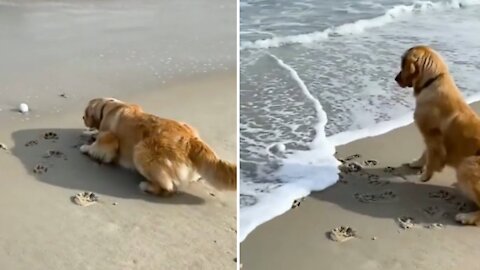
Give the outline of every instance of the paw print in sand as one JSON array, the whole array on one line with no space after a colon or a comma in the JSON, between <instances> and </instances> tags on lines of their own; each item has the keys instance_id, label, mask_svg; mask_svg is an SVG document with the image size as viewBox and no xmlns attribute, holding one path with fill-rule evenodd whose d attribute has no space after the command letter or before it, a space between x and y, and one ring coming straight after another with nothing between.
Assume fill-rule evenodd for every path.
<instances>
[{"instance_id":1,"label":"paw print in sand","mask_svg":"<svg viewBox=\"0 0 480 270\"><path fill-rule=\"evenodd\" d=\"M376 160L370 159L372 160L365 160L364 163L365 166L370 166L368 167L372 166L376 166L378 163L378 161Z\"/></svg>"},{"instance_id":2,"label":"paw print in sand","mask_svg":"<svg viewBox=\"0 0 480 270\"><path fill-rule=\"evenodd\" d=\"M445 200L445 201L450 202L456 198L456 196L447 191L443 190L439 190L434 192L429 192L429 198L433 198Z\"/></svg>"},{"instance_id":3,"label":"paw print in sand","mask_svg":"<svg viewBox=\"0 0 480 270\"><path fill-rule=\"evenodd\" d=\"M348 156L344 158L337 158L337 160L341 162L343 164L344 164L348 161L349 161L360 158L362 156L359 154L354 154L349 156Z\"/></svg>"},{"instance_id":4,"label":"paw print in sand","mask_svg":"<svg viewBox=\"0 0 480 270\"><path fill-rule=\"evenodd\" d=\"M92 192L88 192L86 191L84 192L78 193L75 195L71 197L72 202L73 202L78 205L83 206L89 206L97 202L98 202L98 198L96 194Z\"/></svg>"},{"instance_id":5,"label":"paw print in sand","mask_svg":"<svg viewBox=\"0 0 480 270\"><path fill-rule=\"evenodd\" d=\"M346 226L341 226L331 230L328 234L329 238L333 241L339 242L343 242L351 239L356 237L356 231L350 227Z\"/></svg>"},{"instance_id":6,"label":"paw print in sand","mask_svg":"<svg viewBox=\"0 0 480 270\"><path fill-rule=\"evenodd\" d=\"M376 186L381 186L386 185L390 183L391 182L387 181L380 180L380 176L375 174L368 174L368 184L370 184Z\"/></svg>"},{"instance_id":7,"label":"paw print in sand","mask_svg":"<svg viewBox=\"0 0 480 270\"><path fill-rule=\"evenodd\" d=\"M431 223L433 224L428 224L424 226L427 229L440 229L444 228L444 225L440 223Z\"/></svg>"},{"instance_id":8,"label":"paw print in sand","mask_svg":"<svg viewBox=\"0 0 480 270\"><path fill-rule=\"evenodd\" d=\"M46 140L57 140L59 139L58 135L54 132L46 132L43 137Z\"/></svg>"},{"instance_id":9,"label":"paw print in sand","mask_svg":"<svg viewBox=\"0 0 480 270\"><path fill-rule=\"evenodd\" d=\"M430 217L434 217L439 215L442 214L443 214L441 210L438 206L429 206L422 209L425 214Z\"/></svg>"},{"instance_id":10,"label":"paw print in sand","mask_svg":"<svg viewBox=\"0 0 480 270\"><path fill-rule=\"evenodd\" d=\"M42 157L47 158L63 158L64 160L68 160L67 159L66 155L62 152L57 150L48 150L46 154Z\"/></svg>"},{"instance_id":11,"label":"paw print in sand","mask_svg":"<svg viewBox=\"0 0 480 270\"><path fill-rule=\"evenodd\" d=\"M47 172L48 171L48 167L44 165L40 164L38 164L33 168L33 172L36 174L42 174Z\"/></svg>"},{"instance_id":12,"label":"paw print in sand","mask_svg":"<svg viewBox=\"0 0 480 270\"><path fill-rule=\"evenodd\" d=\"M364 168L359 163L355 162L345 162L347 163L343 163L340 167L340 170L345 173L354 173L359 172Z\"/></svg>"},{"instance_id":13,"label":"paw print in sand","mask_svg":"<svg viewBox=\"0 0 480 270\"><path fill-rule=\"evenodd\" d=\"M389 166L383 169L385 170L382 170L386 173L393 173L395 170L395 168Z\"/></svg>"},{"instance_id":14,"label":"paw print in sand","mask_svg":"<svg viewBox=\"0 0 480 270\"><path fill-rule=\"evenodd\" d=\"M38 141L36 140L33 140L29 141L26 143L25 144L26 147L30 147L33 146L38 145Z\"/></svg>"},{"instance_id":15,"label":"paw print in sand","mask_svg":"<svg viewBox=\"0 0 480 270\"><path fill-rule=\"evenodd\" d=\"M385 191L380 193L356 193L354 194L354 198L358 201L362 203L383 203L390 202L396 199L397 197L396 193L392 191L388 190Z\"/></svg>"},{"instance_id":16,"label":"paw print in sand","mask_svg":"<svg viewBox=\"0 0 480 270\"><path fill-rule=\"evenodd\" d=\"M414 222L414 218L410 217L403 216L405 217L401 217L397 218L398 223L401 228L404 229L410 229L416 227L417 224Z\"/></svg>"},{"instance_id":17,"label":"paw print in sand","mask_svg":"<svg viewBox=\"0 0 480 270\"><path fill-rule=\"evenodd\" d=\"M297 199L293 201L291 208L292 209L299 207L301 203L305 198L299 198L301 199Z\"/></svg>"}]
</instances>

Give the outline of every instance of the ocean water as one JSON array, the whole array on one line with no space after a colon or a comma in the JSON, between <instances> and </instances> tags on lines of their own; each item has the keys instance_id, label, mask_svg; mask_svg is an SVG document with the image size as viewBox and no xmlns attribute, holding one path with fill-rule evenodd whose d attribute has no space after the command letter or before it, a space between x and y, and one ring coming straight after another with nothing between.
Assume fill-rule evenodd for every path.
<instances>
[{"instance_id":1,"label":"ocean water","mask_svg":"<svg viewBox=\"0 0 480 270\"><path fill-rule=\"evenodd\" d=\"M400 57L408 47L420 44L430 45L440 52L449 65L459 87L470 102L480 100L480 0L451 1L333 0L305 0L299 1L277 0L242 0L240 7L240 162L241 169L240 220L240 238L241 242L257 226L290 209L293 200L307 195L312 191L321 190L337 182L337 162L334 157L335 147L363 137L377 135L411 122L414 101L411 89L400 89L393 80L400 67Z\"/></svg>"}]
</instances>

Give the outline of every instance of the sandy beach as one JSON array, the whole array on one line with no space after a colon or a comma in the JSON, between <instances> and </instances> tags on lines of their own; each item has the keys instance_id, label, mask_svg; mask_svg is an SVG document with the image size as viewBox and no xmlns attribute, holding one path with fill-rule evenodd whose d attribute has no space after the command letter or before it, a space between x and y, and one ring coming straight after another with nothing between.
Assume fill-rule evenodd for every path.
<instances>
[{"instance_id":1,"label":"sandy beach","mask_svg":"<svg viewBox=\"0 0 480 270\"><path fill-rule=\"evenodd\" d=\"M199 1L168 5L169 13L159 17L163 11L151 1L129 7L128 2L106 1L98 4L93 1L78 6L71 2L28 2L1 1L0 6L1 22L0 69L0 142L8 149L0 149L0 269L236 269L236 196L234 192L219 192L202 181L186 184L177 197L160 198L142 193L137 186L142 176L110 165L100 165L79 152L78 147L84 141L82 115L88 99L101 96L111 96L141 105L145 111L164 117L184 121L197 128L202 138L225 160L236 161L236 149L235 5L216 3L209 9ZM98 202L86 208L71 202L71 196L83 191L94 192L98 197ZM30 106L30 113L21 114L16 109L22 101ZM210 15L211 9L224 11L217 19ZM171 29L178 17L188 17L175 28ZM198 14L192 17L196 7Z\"/></svg>"},{"instance_id":2,"label":"sandy beach","mask_svg":"<svg viewBox=\"0 0 480 270\"><path fill-rule=\"evenodd\" d=\"M417 130L412 124L379 136L359 140L337 148L337 156L352 165L353 170L341 173L340 181L333 186L320 192L313 193L292 210L258 227L241 244L241 263L246 270L261 269L443 269L478 269L478 258L480 251L476 248L480 238L479 228L471 226L461 226L454 222L454 215L459 211L468 211L476 208L452 186L455 181L453 170L447 169L426 183L419 182L418 172L401 165L416 158L423 150L423 143ZM329 236L331 230L341 226L349 227L354 231L356 236L344 242L332 241ZM355 163L361 164L363 168L355 173ZM471 105L479 112L480 103ZM399 220L406 221L406 229Z\"/></svg>"}]
</instances>

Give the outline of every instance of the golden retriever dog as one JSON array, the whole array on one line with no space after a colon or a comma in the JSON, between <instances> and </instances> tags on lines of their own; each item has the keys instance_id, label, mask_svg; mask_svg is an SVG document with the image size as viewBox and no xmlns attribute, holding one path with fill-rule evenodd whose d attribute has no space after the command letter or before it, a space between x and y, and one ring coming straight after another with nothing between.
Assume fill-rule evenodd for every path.
<instances>
[{"instance_id":1,"label":"golden retriever dog","mask_svg":"<svg viewBox=\"0 0 480 270\"><path fill-rule=\"evenodd\" d=\"M176 191L178 186L183 182L197 180L199 175L218 189L236 190L236 165L219 159L212 149L204 142L200 138L195 130L187 124L172 120L162 118L146 113L137 105L129 104L113 98L97 98L90 101L87 106L83 117L84 123L87 127L97 130L96 140L91 144L81 145L80 151L102 162L118 164L123 167L136 170L147 180L140 183L139 187L142 191L163 196L172 195Z\"/></svg>"},{"instance_id":2,"label":"golden retriever dog","mask_svg":"<svg viewBox=\"0 0 480 270\"><path fill-rule=\"evenodd\" d=\"M480 206L480 119L466 102L456 85L453 78L449 72L447 65L439 54L428 46L416 46L409 49L403 54L401 62L401 70L395 80L401 88L413 87L416 104L414 115L414 120L424 140L426 148L421 157L417 160L409 164L411 167L420 168L424 167L421 177L421 181L429 181L435 172L440 172L446 165L455 168L457 177L458 186L465 195ZM456 215L456 220L464 224L474 224L480 226L480 211L469 213L460 213Z\"/></svg>"}]
</instances>

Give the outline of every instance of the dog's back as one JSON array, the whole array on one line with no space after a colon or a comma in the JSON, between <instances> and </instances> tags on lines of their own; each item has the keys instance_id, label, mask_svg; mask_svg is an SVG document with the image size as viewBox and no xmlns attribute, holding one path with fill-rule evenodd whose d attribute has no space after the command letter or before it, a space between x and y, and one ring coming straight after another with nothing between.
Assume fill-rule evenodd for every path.
<instances>
[{"instance_id":1,"label":"dog's back","mask_svg":"<svg viewBox=\"0 0 480 270\"><path fill-rule=\"evenodd\" d=\"M204 142L199 137L196 130L187 124L143 113L136 117L135 134L141 134L140 140L136 142L133 151L133 162L137 170L149 180L160 185L162 189L171 192L182 182L194 180L198 172L202 177L218 188L232 190L236 190L236 165L226 161L219 159L212 149Z\"/></svg>"}]
</instances>

